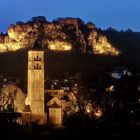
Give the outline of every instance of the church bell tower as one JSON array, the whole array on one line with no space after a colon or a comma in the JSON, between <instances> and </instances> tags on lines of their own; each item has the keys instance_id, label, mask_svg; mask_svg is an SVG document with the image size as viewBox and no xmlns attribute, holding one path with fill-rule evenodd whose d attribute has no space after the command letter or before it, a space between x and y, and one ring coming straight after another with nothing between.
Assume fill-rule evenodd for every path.
<instances>
[{"instance_id":1,"label":"church bell tower","mask_svg":"<svg viewBox=\"0 0 140 140\"><path fill-rule=\"evenodd\" d=\"M40 45L36 42L35 41L34 47L30 50L28 52L28 78L27 76L28 82L28 97L27 95L28 101L29 106L30 104L31 114L31 121L37 122L37 123L41 124L45 123L45 113L44 90L44 52Z\"/></svg>"}]
</instances>

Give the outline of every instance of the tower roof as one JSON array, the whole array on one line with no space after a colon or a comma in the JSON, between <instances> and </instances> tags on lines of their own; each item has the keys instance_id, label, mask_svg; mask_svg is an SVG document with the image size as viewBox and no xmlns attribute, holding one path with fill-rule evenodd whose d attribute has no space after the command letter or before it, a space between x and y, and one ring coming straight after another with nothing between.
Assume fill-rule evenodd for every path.
<instances>
[{"instance_id":1,"label":"tower roof","mask_svg":"<svg viewBox=\"0 0 140 140\"><path fill-rule=\"evenodd\" d=\"M39 44L37 40L36 40L33 47L32 46L32 50L42 50L42 46Z\"/></svg>"},{"instance_id":2,"label":"tower roof","mask_svg":"<svg viewBox=\"0 0 140 140\"><path fill-rule=\"evenodd\" d=\"M25 105L23 111L24 112L31 112L30 106L29 105Z\"/></svg>"}]
</instances>

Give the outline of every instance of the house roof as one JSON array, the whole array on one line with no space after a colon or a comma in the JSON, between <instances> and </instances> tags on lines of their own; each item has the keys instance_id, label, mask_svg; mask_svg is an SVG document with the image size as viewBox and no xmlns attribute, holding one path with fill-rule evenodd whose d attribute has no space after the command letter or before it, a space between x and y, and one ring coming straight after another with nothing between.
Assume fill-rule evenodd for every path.
<instances>
[{"instance_id":1,"label":"house roof","mask_svg":"<svg viewBox=\"0 0 140 140\"><path fill-rule=\"evenodd\" d=\"M48 107L50 108L61 108L57 103L53 103L53 104Z\"/></svg>"},{"instance_id":2,"label":"house roof","mask_svg":"<svg viewBox=\"0 0 140 140\"><path fill-rule=\"evenodd\" d=\"M24 112L31 112L30 105L25 105L23 111Z\"/></svg>"}]
</instances>

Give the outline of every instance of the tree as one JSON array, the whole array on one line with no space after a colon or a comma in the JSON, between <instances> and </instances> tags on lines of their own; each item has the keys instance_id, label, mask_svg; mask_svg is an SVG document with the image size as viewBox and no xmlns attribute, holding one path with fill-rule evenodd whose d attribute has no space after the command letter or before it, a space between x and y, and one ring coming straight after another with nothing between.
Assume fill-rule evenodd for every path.
<instances>
[{"instance_id":1,"label":"tree","mask_svg":"<svg viewBox=\"0 0 140 140\"><path fill-rule=\"evenodd\" d=\"M23 25L25 23L21 21L17 21L16 24L17 25Z\"/></svg>"},{"instance_id":2,"label":"tree","mask_svg":"<svg viewBox=\"0 0 140 140\"><path fill-rule=\"evenodd\" d=\"M31 22L35 22L36 23L41 22L45 23L46 22L46 18L43 16L34 16L36 17L32 17Z\"/></svg>"},{"instance_id":3,"label":"tree","mask_svg":"<svg viewBox=\"0 0 140 140\"><path fill-rule=\"evenodd\" d=\"M89 21L86 25L88 29L92 29L90 30L96 29L96 27L94 23L90 22Z\"/></svg>"},{"instance_id":4,"label":"tree","mask_svg":"<svg viewBox=\"0 0 140 140\"><path fill-rule=\"evenodd\" d=\"M87 106L91 103L90 92L90 91L87 85L84 85L86 84L82 82L81 75L78 73L77 73L74 75L73 76L74 81L75 81L73 86L72 87L72 93L74 97L72 103L74 113L75 112L79 113L80 117L84 118L87 112Z\"/></svg>"},{"instance_id":5,"label":"tree","mask_svg":"<svg viewBox=\"0 0 140 140\"><path fill-rule=\"evenodd\" d=\"M25 96L21 90L16 86L14 85L10 85L11 84L7 85L8 86L2 88L0 94L0 108L1 112L8 112L6 113L13 112L22 112L23 108L25 104Z\"/></svg>"}]
</instances>

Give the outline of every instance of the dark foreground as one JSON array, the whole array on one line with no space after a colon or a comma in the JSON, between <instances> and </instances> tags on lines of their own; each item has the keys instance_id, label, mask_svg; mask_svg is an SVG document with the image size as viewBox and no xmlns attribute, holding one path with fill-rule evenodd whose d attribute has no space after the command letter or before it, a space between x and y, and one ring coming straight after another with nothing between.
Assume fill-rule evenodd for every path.
<instances>
[{"instance_id":1,"label":"dark foreground","mask_svg":"<svg viewBox=\"0 0 140 140\"><path fill-rule=\"evenodd\" d=\"M20 140L24 139L28 139L49 140L93 140L91 139L98 140L104 140L109 139L113 140L126 139L132 139L130 140L140 139L140 127L138 126L132 126L128 125L124 126L113 124L114 125L98 126L92 125L87 123L86 126L81 124L79 128L79 126L75 126L56 128L52 128L54 127L49 128L45 126L37 126L37 125L33 127L23 127L16 124L9 125L5 126L1 126L0 132L1 136L0 140L11 139L20 139Z\"/></svg>"}]
</instances>

